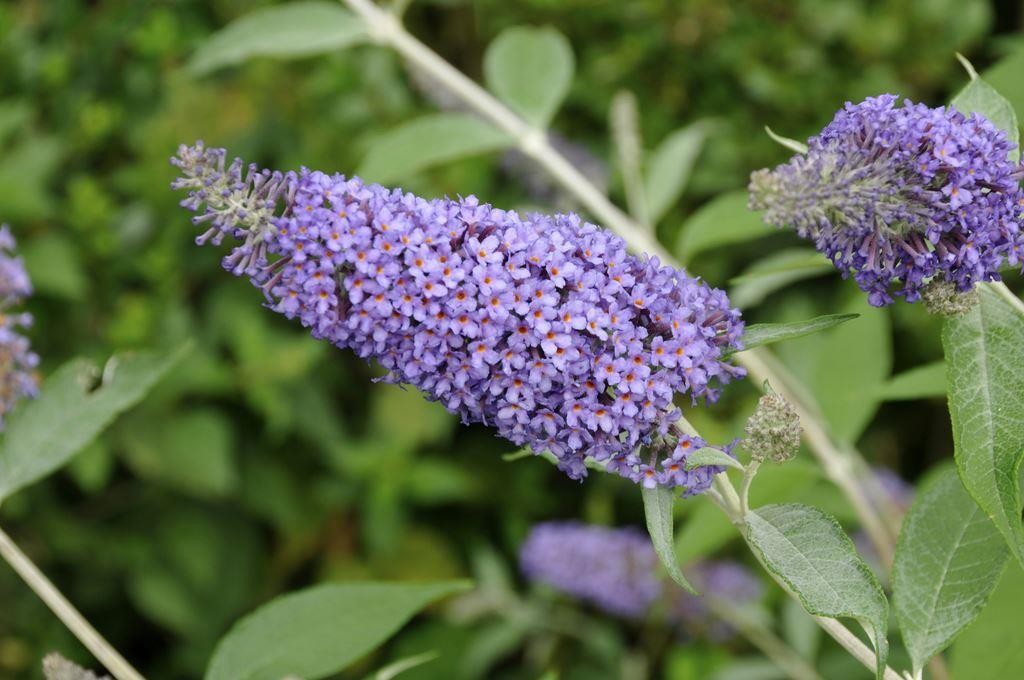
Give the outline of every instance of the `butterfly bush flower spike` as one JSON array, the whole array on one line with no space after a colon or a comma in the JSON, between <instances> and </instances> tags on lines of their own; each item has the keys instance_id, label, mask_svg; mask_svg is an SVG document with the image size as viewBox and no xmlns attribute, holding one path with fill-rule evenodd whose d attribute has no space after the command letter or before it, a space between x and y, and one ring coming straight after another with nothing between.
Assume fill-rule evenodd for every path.
<instances>
[{"instance_id":1,"label":"butterfly bush flower spike","mask_svg":"<svg viewBox=\"0 0 1024 680\"><path fill-rule=\"evenodd\" d=\"M265 294L268 307L308 328L313 335L382 365L390 382L413 385L468 423L484 423L515 444L555 455L560 468L575 480L585 477L587 457L640 484L679 487L688 494L706 490L712 470L686 471L684 463L693 443L676 429L675 395L714 402L722 385L743 374L723 357L738 345L743 323L723 292L651 258L631 256L619 238L573 215L522 215L483 204L475 198L429 200L354 178L303 169L300 173L269 172L235 161L226 167L224 150L182 146L173 162L183 173L174 186L191 191L182 205L198 213L195 222L207 228L199 242L219 243L226 236L239 243L223 263L234 275L247 275Z\"/></svg>"},{"instance_id":2,"label":"butterfly bush flower spike","mask_svg":"<svg viewBox=\"0 0 1024 680\"><path fill-rule=\"evenodd\" d=\"M31 351L28 339L23 334L32 324L32 316L26 312L17 312L13 309L22 304L33 292L31 283L21 258L15 255L16 242L8 226L3 224L0 228L0 430L3 429L5 417L21 399L35 397L38 393L39 378L36 371L39 361L38 356Z\"/></svg>"},{"instance_id":3,"label":"butterfly bush flower spike","mask_svg":"<svg viewBox=\"0 0 1024 680\"><path fill-rule=\"evenodd\" d=\"M704 594L695 597L660 576L657 557L648 536L640 529L603 527L574 522L546 522L534 526L520 548L520 566L525 578L534 583L541 583L619 617L636 621L656 612L668 621L716 638L728 637L732 632L709 610L708 597L739 607L759 600L763 592L762 583L746 567L730 561L711 561L698 563L688 568L691 578Z\"/></svg>"},{"instance_id":4,"label":"butterfly bush flower spike","mask_svg":"<svg viewBox=\"0 0 1024 680\"><path fill-rule=\"evenodd\" d=\"M809 140L809 150L772 170L755 171L750 181L751 208L763 211L767 223L791 227L829 257L844 276L851 274L874 306L885 306L901 295L910 303L919 300L929 282L963 293L979 282L999 280L999 270L1003 265L1020 266L1024 257L1022 169L1007 157L1015 147L1005 133L979 114L965 115L949 107L931 108L905 100L900 106L895 95L881 95L856 104L848 103L819 135Z\"/></svg>"}]
</instances>

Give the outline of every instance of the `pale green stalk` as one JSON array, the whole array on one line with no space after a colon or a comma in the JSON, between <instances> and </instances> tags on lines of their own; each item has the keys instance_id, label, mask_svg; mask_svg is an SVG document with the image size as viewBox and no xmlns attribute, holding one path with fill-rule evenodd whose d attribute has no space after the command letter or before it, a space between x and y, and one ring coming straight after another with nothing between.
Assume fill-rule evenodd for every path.
<instances>
[{"instance_id":1,"label":"pale green stalk","mask_svg":"<svg viewBox=\"0 0 1024 680\"><path fill-rule=\"evenodd\" d=\"M131 666L112 646L81 614L21 550L4 531L0 528L0 554L36 594L95 657L117 680L144 680L142 675Z\"/></svg>"},{"instance_id":2,"label":"pale green stalk","mask_svg":"<svg viewBox=\"0 0 1024 680\"><path fill-rule=\"evenodd\" d=\"M749 491L761 463L759 459L753 459L745 468L740 490L739 494L740 500L741 515L745 517L749 510Z\"/></svg>"},{"instance_id":3,"label":"pale green stalk","mask_svg":"<svg viewBox=\"0 0 1024 680\"><path fill-rule=\"evenodd\" d=\"M757 620L726 600L705 594L706 603L710 612L739 632L790 677L794 680L821 680L820 676L814 668L790 646Z\"/></svg>"}]
</instances>

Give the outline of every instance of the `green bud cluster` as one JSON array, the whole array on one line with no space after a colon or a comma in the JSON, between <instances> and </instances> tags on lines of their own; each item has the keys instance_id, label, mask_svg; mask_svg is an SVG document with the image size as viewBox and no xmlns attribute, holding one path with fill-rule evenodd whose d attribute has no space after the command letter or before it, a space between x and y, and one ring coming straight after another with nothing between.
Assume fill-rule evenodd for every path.
<instances>
[{"instance_id":1,"label":"green bud cluster","mask_svg":"<svg viewBox=\"0 0 1024 680\"><path fill-rule=\"evenodd\" d=\"M922 290L922 299L927 309L931 314L949 317L961 316L970 310L978 301L978 292L976 287L966 293L960 292L955 285L949 282L935 279L928 283Z\"/></svg>"},{"instance_id":2,"label":"green bud cluster","mask_svg":"<svg viewBox=\"0 0 1024 680\"><path fill-rule=\"evenodd\" d=\"M744 447L750 451L753 459L760 462L769 459L777 463L782 463L794 456L799 448L801 430L800 419L793 405L779 394L772 392L761 397L754 413L747 421L745 432Z\"/></svg>"}]
</instances>

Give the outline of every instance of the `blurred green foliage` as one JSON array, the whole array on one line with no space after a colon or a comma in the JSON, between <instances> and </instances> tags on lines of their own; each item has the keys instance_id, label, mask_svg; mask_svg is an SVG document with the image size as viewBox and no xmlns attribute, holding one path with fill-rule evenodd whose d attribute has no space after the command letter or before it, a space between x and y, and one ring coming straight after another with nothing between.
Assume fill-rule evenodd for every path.
<instances>
[{"instance_id":1,"label":"blurred green foliage","mask_svg":"<svg viewBox=\"0 0 1024 680\"><path fill-rule=\"evenodd\" d=\"M376 141L410 119L453 104L388 52L368 46L288 63L260 60L203 78L190 77L183 66L209 34L263 2L180 0L19 0L0 4L0 221L11 222L35 283L33 344L43 359L44 376L73 355L105 356L123 349L197 343L190 356L145 404L122 419L62 474L4 502L0 520L103 632L153 678L198 677L219 638L238 617L283 592L328 579L478 579L480 589L452 611L417 621L389 647L353 670L354 676L405 656L436 649L442 656L401 676L535 678L550 666L565 669L562 678L618 678L631 669L669 678L760 677L750 648L674 640L669 631L614 621L522 584L516 575L515 549L532 522L561 517L616 524L643 523L637 489L619 479L594 477L578 486L540 460L501 461L514 448L480 427L459 427L441 408L395 386L373 383L374 369L319 342L262 308L258 292L220 271L216 249L193 247L194 230L168 186L175 173L167 160L178 144L200 138L268 166L353 171ZM723 286L766 254L796 247L796 239L734 222L735 237L713 227L739 209L748 172L788 155L762 132L766 123L782 135L803 139L823 124L844 101L888 91L939 104L964 81L952 52L963 51L981 68L1005 52L1021 64L1022 42L1008 38L1022 18L1019 6L982 0L777 0L602 3L596 0L414 1L405 16L412 31L471 76L482 81L485 46L503 29L522 24L555 26L570 39L578 70L553 127L609 170L608 108L616 91L626 87L638 97L644 147L651 149L673 131L701 118L714 121L686 192L659 224L663 243L685 247L690 269ZM857 322L782 346L780 357L806 381L836 433L910 478L951 451L943 401L905 401L879 407L890 374L940 358L937 325L918 305L866 311L847 283L811 264L809 273L783 269L785 290L752 295L753 320L785 322L848 309L864 314ZM44 652L56 648L88 665L89 657L6 568L0 567L0 677L35 677ZM505 206L561 206L536 170L491 154L403 177L404 187L430 195L475 193ZM851 514L808 458L786 475L761 475L758 502L798 500L825 507L849 523ZM677 532L683 557L729 547L729 526L691 502ZM714 410L694 414L695 425L723 441L739 434L756 392L738 385ZM1020 105L1019 69L1000 65L992 83ZM823 666L836 678L854 671L826 648ZM790 640L808 636L793 622ZM613 172L612 196L623 198Z\"/></svg>"}]
</instances>

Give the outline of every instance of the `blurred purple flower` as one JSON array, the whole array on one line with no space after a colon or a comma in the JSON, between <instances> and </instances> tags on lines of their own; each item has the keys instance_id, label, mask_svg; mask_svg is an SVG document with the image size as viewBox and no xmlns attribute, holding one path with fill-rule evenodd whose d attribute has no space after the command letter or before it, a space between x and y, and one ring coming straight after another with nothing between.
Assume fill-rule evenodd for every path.
<instances>
[{"instance_id":1,"label":"blurred purple flower","mask_svg":"<svg viewBox=\"0 0 1024 680\"><path fill-rule=\"evenodd\" d=\"M873 306L890 305L893 292L912 303L920 298L923 285L931 281L947 282L963 293L978 282L999 280L999 268L1005 263L1018 267L1024 259L1022 168L1007 158L1014 146L1003 132L977 113L966 116L948 107L931 108L908 101L897 107L895 95L881 95L856 104L847 103L820 135L809 140L809 151L772 170L759 170L750 177L751 208L764 211L766 223L793 227L801 237L814 241L817 249L828 256L845 277L851 272Z\"/></svg>"},{"instance_id":2,"label":"blurred purple flower","mask_svg":"<svg viewBox=\"0 0 1024 680\"><path fill-rule=\"evenodd\" d=\"M544 584L597 606L605 611L625 618L638 619L644 617L654 602L660 598L665 587L656 575L658 560L646 533L632 528L614 529L573 522L551 522L535 525L520 548L520 563L523 573L530 581Z\"/></svg>"},{"instance_id":3,"label":"blurred purple flower","mask_svg":"<svg viewBox=\"0 0 1024 680\"><path fill-rule=\"evenodd\" d=\"M870 497L879 504L887 500L895 508L905 513L909 508L914 498L914 487L906 481L890 468L877 465L871 467L875 483L865 485L865 489ZM885 499L875 498L878 492L885 493Z\"/></svg>"},{"instance_id":4,"label":"blurred purple flower","mask_svg":"<svg viewBox=\"0 0 1024 680\"><path fill-rule=\"evenodd\" d=\"M907 512L914 499L915 493L914 487L895 472L889 468L877 465L871 467L874 483L862 484L867 495L877 507L886 503L902 514ZM867 563L873 567L876 573L887 577L888 569L882 567L876 548L866 532L858 528L852 535L852 539L857 550ZM884 494L884 498L880 498L878 494Z\"/></svg>"},{"instance_id":5,"label":"blurred purple flower","mask_svg":"<svg viewBox=\"0 0 1024 680\"><path fill-rule=\"evenodd\" d=\"M697 563L686 571L703 595L694 597L659 575L657 558L647 533L633 528L610 528L574 522L549 522L535 525L520 548L520 566L526 578L532 582L545 584L615 615L630 619L640 619L657 610L671 621L710 635L728 635L728 629L710 612L707 597L741 607L761 598L762 585L755 575L738 563L722 561Z\"/></svg>"},{"instance_id":6,"label":"blurred purple flower","mask_svg":"<svg viewBox=\"0 0 1024 680\"><path fill-rule=\"evenodd\" d=\"M573 480L586 476L585 458L592 458L638 483L681 487L690 494L706 490L713 469L684 470L690 443L673 426L680 414L672 401L677 392L714 402L720 385L744 373L724 360L726 350L736 348L744 325L723 292L651 258L630 256L623 240L573 215L521 215L479 203L476 198L428 200L352 178L305 170L297 175L249 169L245 179L240 159L226 168L224 150L182 146L173 162L184 174L173 186L191 190L183 205L200 213L195 222L211 227L198 240L217 243L226 235L243 241L225 259L225 267L237 275L246 274L265 292L270 308L303 324L317 337L376 361L389 371L385 381L412 384L467 422L489 424L514 444L552 453Z\"/></svg>"},{"instance_id":7,"label":"blurred purple flower","mask_svg":"<svg viewBox=\"0 0 1024 680\"><path fill-rule=\"evenodd\" d=\"M4 427L6 414L10 412L19 400L37 396L39 378L36 371L39 361L38 356L30 350L29 340L22 333L33 324L31 315L24 312L12 314L12 308L19 305L32 294L32 286L21 258L15 255L16 242L7 224L0 227L0 431Z\"/></svg>"}]
</instances>

